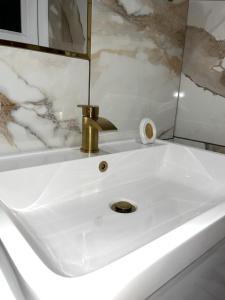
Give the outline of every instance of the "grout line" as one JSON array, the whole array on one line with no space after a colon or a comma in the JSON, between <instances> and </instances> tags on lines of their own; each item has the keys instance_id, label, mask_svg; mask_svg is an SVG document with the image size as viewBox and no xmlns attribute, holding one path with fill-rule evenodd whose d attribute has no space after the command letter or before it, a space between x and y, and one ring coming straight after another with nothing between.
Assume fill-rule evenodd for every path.
<instances>
[{"instance_id":1,"label":"grout line","mask_svg":"<svg viewBox=\"0 0 225 300\"><path fill-rule=\"evenodd\" d=\"M89 60L89 71L88 86L88 105L91 105L91 60Z\"/></svg>"},{"instance_id":2,"label":"grout line","mask_svg":"<svg viewBox=\"0 0 225 300\"><path fill-rule=\"evenodd\" d=\"M88 49L89 63L89 71L88 94L88 105L91 105L91 65L92 47L92 24L93 26L92 22L93 4L91 0L89 0L88 3L88 45L89 51Z\"/></svg>"},{"instance_id":3,"label":"grout line","mask_svg":"<svg viewBox=\"0 0 225 300\"><path fill-rule=\"evenodd\" d=\"M174 122L173 137L175 137L176 126L178 113L178 109L180 98L180 94L182 79L182 74L184 62L185 50L187 34L188 24L189 9L190 5L190 0L188 2L187 14L186 21L185 35L184 44L184 46L182 56L182 62L180 76L178 91L177 104L176 109Z\"/></svg>"},{"instance_id":4,"label":"grout line","mask_svg":"<svg viewBox=\"0 0 225 300\"><path fill-rule=\"evenodd\" d=\"M175 138L182 139L184 140L196 142L208 145L218 146L221 147L225 147L225 145L218 144L212 143L205 141L197 140L183 137L175 136L173 137Z\"/></svg>"}]
</instances>

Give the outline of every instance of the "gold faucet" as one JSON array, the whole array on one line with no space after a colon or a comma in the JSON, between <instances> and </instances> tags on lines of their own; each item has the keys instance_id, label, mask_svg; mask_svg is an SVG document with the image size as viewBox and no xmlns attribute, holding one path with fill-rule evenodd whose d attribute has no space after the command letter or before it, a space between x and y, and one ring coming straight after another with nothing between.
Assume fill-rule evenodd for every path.
<instances>
[{"instance_id":1,"label":"gold faucet","mask_svg":"<svg viewBox=\"0 0 225 300\"><path fill-rule=\"evenodd\" d=\"M118 130L117 129L111 122L104 118L99 117L99 108L98 106L86 105L79 105L77 106L82 108L82 142L81 151L87 153L95 153L99 152L98 143L99 131L116 130Z\"/></svg>"}]
</instances>

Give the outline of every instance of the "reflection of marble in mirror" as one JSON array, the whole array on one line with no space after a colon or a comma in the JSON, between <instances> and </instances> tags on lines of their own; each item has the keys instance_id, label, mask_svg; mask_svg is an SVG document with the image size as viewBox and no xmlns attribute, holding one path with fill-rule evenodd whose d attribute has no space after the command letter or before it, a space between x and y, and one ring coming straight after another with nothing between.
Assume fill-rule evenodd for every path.
<instances>
[{"instance_id":1,"label":"reflection of marble in mirror","mask_svg":"<svg viewBox=\"0 0 225 300\"><path fill-rule=\"evenodd\" d=\"M81 53L85 52L85 36L84 34L85 22L82 22L81 17L80 11L87 9L86 1L80 1L80 7L76 0L49 0L48 6L49 22L49 46L52 48L66 50L75 51Z\"/></svg>"},{"instance_id":2,"label":"reflection of marble in mirror","mask_svg":"<svg viewBox=\"0 0 225 300\"><path fill-rule=\"evenodd\" d=\"M88 23L90 18L88 6L89 0L10 0L0 0L0 40L2 40L2 44L8 44L18 46L24 45L25 48L30 48L32 47L27 45L34 45L32 49L40 50L48 52L64 52L62 54L66 54L65 52L71 52L72 57L75 52L82 55L87 55L89 51L88 38ZM12 12L12 7L14 8Z\"/></svg>"}]
</instances>

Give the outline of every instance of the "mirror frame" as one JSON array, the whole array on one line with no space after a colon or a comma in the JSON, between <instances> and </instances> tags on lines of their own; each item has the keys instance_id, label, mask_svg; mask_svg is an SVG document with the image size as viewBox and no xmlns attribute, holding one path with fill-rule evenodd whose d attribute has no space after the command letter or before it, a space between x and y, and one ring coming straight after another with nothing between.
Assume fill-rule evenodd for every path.
<instances>
[{"instance_id":1,"label":"mirror frame","mask_svg":"<svg viewBox=\"0 0 225 300\"><path fill-rule=\"evenodd\" d=\"M48 53L67 56L67 57L78 58L90 61L91 57L91 41L92 21L92 0L87 0L87 49L86 53L80 53L72 51L68 51L57 49L50 48L32 44L28 44L20 42L16 42L7 40L0 39L0 46L6 46L25 49L30 50Z\"/></svg>"}]
</instances>

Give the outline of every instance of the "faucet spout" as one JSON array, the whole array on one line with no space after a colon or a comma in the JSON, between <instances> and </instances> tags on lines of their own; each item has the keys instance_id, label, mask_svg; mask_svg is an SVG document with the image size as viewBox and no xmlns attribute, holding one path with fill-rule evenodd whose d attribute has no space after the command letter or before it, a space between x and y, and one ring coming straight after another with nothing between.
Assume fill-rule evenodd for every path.
<instances>
[{"instance_id":1,"label":"faucet spout","mask_svg":"<svg viewBox=\"0 0 225 300\"><path fill-rule=\"evenodd\" d=\"M116 126L113 123L106 119L98 116L99 112L99 107L97 106L83 105L79 105L77 106L82 108L83 115L82 120L82 142L81 151L83 152L90 153L94 153L99 152L98 145L99 131L102 131L117 130Z\"/></svg>"},{"instance_id":2,"label":"faucet spout","mask_svg":"<svg viewBox=\"0 0 225 300\"><path fill-rule=\"evenodd\" d=\"M111 122L105 118L99 117L95 120L90 118L87 118L86 122L88 123L86 124L95 128L99 131L104 131L117 130L116 126Z\"/></svg>"}]
</instances>

